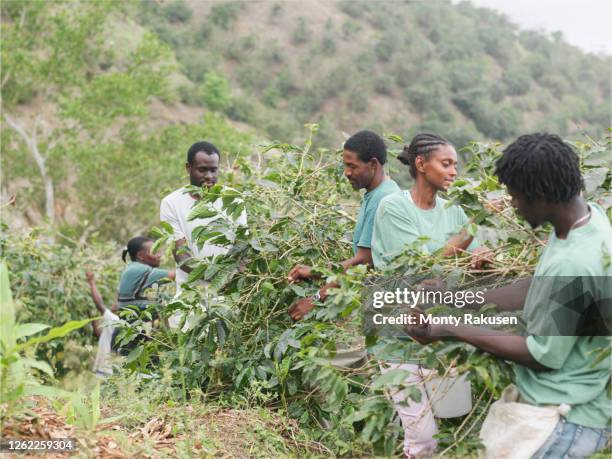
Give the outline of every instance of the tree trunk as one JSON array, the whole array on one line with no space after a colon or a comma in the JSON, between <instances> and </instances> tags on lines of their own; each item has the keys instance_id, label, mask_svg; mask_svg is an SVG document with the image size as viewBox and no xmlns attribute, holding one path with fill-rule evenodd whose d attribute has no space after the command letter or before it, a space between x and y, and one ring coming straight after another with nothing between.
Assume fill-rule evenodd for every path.
<instances>
[{"instance_id":1,"label":"tree trunk","mask_svg":"<svg viewBox=\"0 0 612 459\"><path fill-rule=\"evenodd\" d=\"M46 164L47 156L42 155L38 147L36 136L36 125L32 134L28 134L24 129L7 115L5 113L4 117L9 125L23 140L34 158L39 170L43 183L45 191L45 214L48 220L52 225L55 221L55 212L54 191L53 182L48 172Z\"/></svg>"}]
</instances>

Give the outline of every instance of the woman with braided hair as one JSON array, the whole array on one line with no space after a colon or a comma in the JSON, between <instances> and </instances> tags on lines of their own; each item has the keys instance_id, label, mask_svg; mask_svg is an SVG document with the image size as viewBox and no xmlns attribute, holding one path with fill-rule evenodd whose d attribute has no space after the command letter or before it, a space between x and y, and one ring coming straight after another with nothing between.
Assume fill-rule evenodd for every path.
<instances>
[{"instance_id":1,"label":"woman with braided hair","mask_svg":"<svg viewBox=\"0 0 612 459\"><path fill-rule=\"evenodd\" d=\"M119 310L134 306L143 309L156 301L145 296L145 290L156 284L175 278L175 270L159 269L161 256L152 252L153 240L146 237L139 236L130 239L122 254L122 259L126 264L128 255L131 261L122 272L121 276L117 301L110 309L106 307L95 283L94 274L90 272L85 273L90 288L91 296L102 318L100 323L94 322L94 332L99 338L99 344L98 351L94 365L94 372L101 376L106 376L112 374L112 369L108 360L112 348L126 355L143 337L138 337L131 342L121 348L114 342L118 331L116 326L120 319L115 313Z\"/></svg>"},{"instance_id":2,"label":"woman with braided hair","mask_svg":"<svg viewBox=\"0 0 612 459\"><path fill-rule=\"evenodd\" d=\"M442 248L442 256L451 256L467 250L473 253L474 267L479 267L483 264L482 254L487 248L476 248L478 244L465 228L468 223L468 218L459 206L448 206L447 201L438 196L439 192L446 192L457 176L457 154L452 144L437 134L429 133L417 134L397 158L409 167L410 174L414 179L414 186L409 190L403 190L385 198L379 207L375 221L372 250L374 265L379 267L387 264L404 250L406 246L423 237L429 238L423 244L423 249L430 253Z\"/></svg>"},{"instance_id":3,"label":"woman with braided hair","mask_svg":"<svg viewBox=\"0 0 612 459\"><path fill-rule=\"evenodd\" d=\"M175 279L175 270L159 269L161 257L160 255L151 251L153 244L153 240L146 237L139 236L131 239L122 253L122 260L127 264L127 254L131 261L124 270L121 276L119 288L118 301L119 308L135 305L141 307L145 307L153 302L143 294L144 290L165 279L171 280Z\"/></svg>"},{"instance_id":4,"label":"woman with braided hair","mask_svg":"<svg viewBox=\"0 0 612 459\"><path fill-rule=\"evenodd\" d=\"M410 174L414 179L414 186L409 190L402 190L385 197L379 205L375 220L372 239L372 255L374 266L381 269L404 251L407 245L421 242L424 251L430 254L442 248L442 256L452 256L466 250L473 253L473 265L478 268L482 264L484 247L478 249L478 242L464 230L469 221L463 210L458 206L448 206L447 201L438 196L439 192L446 192L457 176L457 154L451 143L438 135L431 133L419 133L397 158L409 167ZM368 350L379 360L383 373L396 369L404 370L408 374L404 385L417 387L421 393L420 401L411 400L403 390L391 394L404 430L404 452L407 457L432 457L438 443L433 436L437 433L437 428L424 385L424 373L429 372L416 361L409 364L410 346L417 345L411 342L401 343L402 352L387 351L399 347L393 345L395 340L383 339Z\"/></svg>"}]
</instances>

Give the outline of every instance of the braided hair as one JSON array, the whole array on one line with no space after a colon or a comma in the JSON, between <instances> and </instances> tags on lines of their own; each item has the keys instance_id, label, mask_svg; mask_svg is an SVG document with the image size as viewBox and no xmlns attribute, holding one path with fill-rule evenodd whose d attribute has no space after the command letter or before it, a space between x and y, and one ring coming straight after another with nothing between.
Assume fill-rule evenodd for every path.
<instances>
[{"instance_id":1,"label":"braided hair","mask_svg":"<svg viewBox=\"0 0 612 459\"><path fill-rule=\"evenodd\" d=\"M524 195L528 201L541 199L549 203L564 203L569 201L578 194L583 186L578 157L570 145L566 143L558 136L545 133L535 133L528 135L523 135L505 149L502 156L496 163L495 173L498 177L500 182Z\"/></svg>"},{"instance_id":2,"label":"braided hair","mask_svg":"<svg viewBox=\"0 0 612 459\"><path fill-rule=\"evenodd\" d=\"M129 240L126 248L122 252L122 259L126 264L126 255L129 254L131 261L135 261L138 253L146 242L152 241L152 239L145 237L139 236L133 238Z\"/></svg>"},{"instance_id":3,"label":"braided hair","mask_svg":"<svg viewBox=\"0 0 612 459\"><path fill-rule=\"evenodd\" d=\"M443 145L453 145L448 141L439 135L432 133L418 133L412 140L409 145L404 146L403 151L397 158L404 164L409 166L410 175L414 178L416 178L416 159L419 155L423 155L425 159L429 159L429 153L436 150Z\"/></svg>"}]
</instances>

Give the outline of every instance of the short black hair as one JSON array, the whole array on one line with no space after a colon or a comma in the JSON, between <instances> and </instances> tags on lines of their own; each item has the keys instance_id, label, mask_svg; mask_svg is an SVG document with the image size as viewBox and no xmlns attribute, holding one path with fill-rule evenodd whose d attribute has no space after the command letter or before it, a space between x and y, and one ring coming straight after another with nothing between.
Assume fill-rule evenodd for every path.
<instances>
[{"instance_id":1,"label":"short black hair","mask_svg":"<svg viewBox=\"0 0 612 459\"><path fill-rule=\"evenodd\" d=\"M129 254L131 260L135 261L138 253L142 248L143 244L147 242L152 241L149 237L138 236L129 240L127 246L122 253L122 258L124 262L127 262L126 255Z\"/></svg>"},{"instance_id":2,"label":"short black hair","mask_svg":"<svg viewBox=\"0 0 612 459\"><path fill-rule=\"evenodd\" d=\"M198 152L203 152L209 155L213 155L214 154L218 155L220 161L220 154L216 146L209 142L204 141L200 141L193 144L189 149L187 153L187 162L192 165L195 157Z\"/></svg>"},{"instance_id":3,"label":"short black hair","mask_svg":"<svg viewBox=\"0 0 612 459\"><path fill-rule=\"evenodd\" d=\"M495 173L498 177L500 182L524 195L528 201L541 199L549 203L563 203L567 202L580 193L583 186L579 159L572 147L558 136L545 133L535 133L521 136L504 150L500 159L496 162Z\"/></svg>"},{"instance_id":4,"label":"short black hair","mask_svg":"<svg viewBox=\"0 0 612 459\"><path fill-rule=\"evenodd\" d=\"M430 152L434 151L442 145L452 145L449 141L434 133L419 133L413 137L409 145L404 146L403 151L397 158L404 164L409 166L410 175L414 178L416 178L416 159L419 155L423 155L427 160Z\"/></svg>"},{"instance_id":5,"label":"short black hair","mask_svg":"<svg viewBox=\"0 0 612 459\"><path fill-rule=\"evenodd\" d=\"M366 130L362 130L351 136L344 144L344 149L354 152L362 162L366 162L375 157L382 166L386 163L387 155L387 148L382 138L377 134L371 131Z\"/></svg>"}]
</instances>

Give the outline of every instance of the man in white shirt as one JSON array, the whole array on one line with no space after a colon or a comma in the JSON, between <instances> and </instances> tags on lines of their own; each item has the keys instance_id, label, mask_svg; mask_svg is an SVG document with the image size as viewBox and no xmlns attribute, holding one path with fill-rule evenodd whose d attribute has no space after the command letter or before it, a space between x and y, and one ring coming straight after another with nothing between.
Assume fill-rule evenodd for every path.
<instances>
[{"instance_id":1,"label":"man in white shirt","mask_svg":"<svg viewBox=\"0 0 612 459\"><path fill-rule=\"evenodd\" d=\"M181 286L186 280L192 269L187 263L190 258L203 258L228 253L229 247L215 245L207 242L200 249L192 237L192 232L196 227L205 226L217 217L201 218L188 221L188 217L199 198L187 192L184 186L167 196L161 201L160 214L160 220L169 223L174 231L175 248L174 257L177 264L176 277L177 295L182 291ZM190 185L210 188L217 183L219 170L220 154L217 148L209 142L197 142L190 147L187 154L186 170L190 178ZM246 212L241 215L236 221L236 225L246 225ZM211 205L217 210L221 210L222 206L221 199ZM225 234L229 240L233 242L234 234Z\"/></svg>"}]
</instances>

